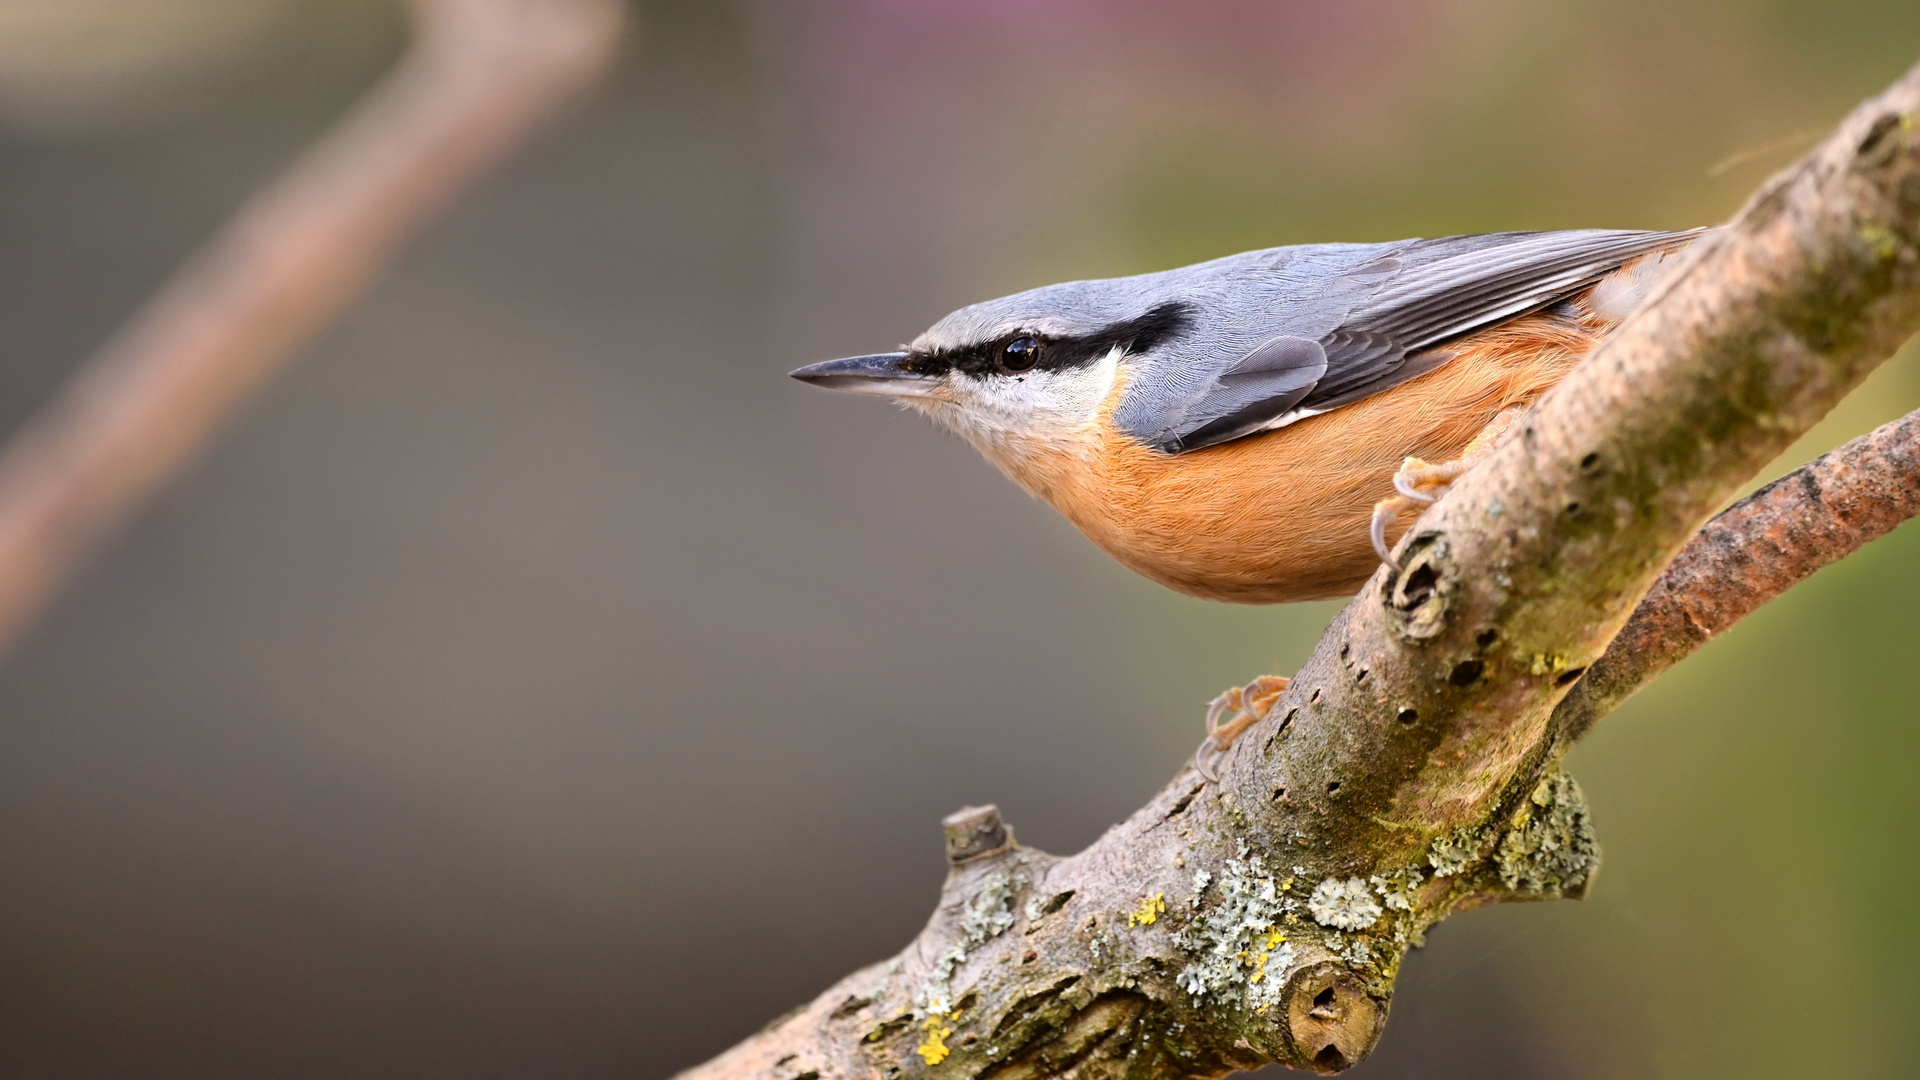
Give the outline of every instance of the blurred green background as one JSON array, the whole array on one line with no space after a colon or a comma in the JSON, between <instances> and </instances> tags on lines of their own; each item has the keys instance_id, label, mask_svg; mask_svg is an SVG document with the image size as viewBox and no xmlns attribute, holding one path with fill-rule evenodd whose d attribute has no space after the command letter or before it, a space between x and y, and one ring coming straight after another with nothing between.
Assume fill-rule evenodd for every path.
<instances>
[{"instance_id":1,"label":"blurred green background","mask_svg":"<svg viewBox=\"0 0 1920 1080\"><path fill-rule=\"evenodd\" d=\"M797 364L892 346L959 304L1063 278L1143 271L1259 246L1522 228L1679 227L1725 219L1763 178L1920 56L1920 7L1909 0L1351 0L787 0L641 4L641 32L611 86L466 204L87 571L0 670L0 1067L6 1077L659 1077L708 1057L916 932L941 880L938 816L968 802L997 801L1028 844L1074 851L1147 798L1193 750L1203 702L1225 685L1298 666L1334 607L1233 608L1183 599L1128 575L956 442L877 402L819 393L783 378ZM1406 966L1391 1025L1360 1077L1900 1077L1920 1058L1920 844L1919 534L1907 528L1793 591L1634 699L1573 754L1607 853L1591 900L1474 912L1440 927ZM235 206L376 80L405 44L402 14L381 0L0 0L0 421L16 425ZM1920 359L1910 347L1775 470L1920 405Z\"/></svg>"}]
</instances>

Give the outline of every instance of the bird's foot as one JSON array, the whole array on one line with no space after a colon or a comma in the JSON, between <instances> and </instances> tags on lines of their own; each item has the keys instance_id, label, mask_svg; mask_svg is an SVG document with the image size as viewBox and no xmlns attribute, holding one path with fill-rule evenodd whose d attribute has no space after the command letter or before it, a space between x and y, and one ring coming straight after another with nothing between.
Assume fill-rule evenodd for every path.
<instances>
[{"instance_id":1,"label":"bird's foot","mask_svg":"<svg viewBox=\"0 0 1920 1080\"><path fill-rule=\"evenodd\" d=\"M1468 445L1458 459L1433 464L1417 457L1406 457L1392 479L1397 495L1382 500L1375 505L1371 520L1370 539L1382 562L1398 568L1386 540L1386 529L1394 520L1407 511L1433 502L1446 492L1455 481L1509 435L1526 410L1523 406L1511 406L1501 411Z\"/></svg>"},{"instance_id":2,"label":"bird's foot","mask_svg":"<svg viewBox=\"0 0 1920 1080\"><path fill-rule=\"evenodd\" d=\"M1448 462L1433 464L1416 457L1407 457L1393 477L1393 486L1402 497L1420 503L1433 503L1472 463L1472 459L1465 457Z\"/></svg>"},{"instance_id":3,"label":"bird's foot","mask_svg":"<svg viewBox=\"0 0 1920 1080\"><path fill-rule=\"evenodd\" d=\"M1407 457L1391 481L1398 494L1377 502L1371 517L1370 540L1381 561L1397 567L1387 543L1386 532L1388 526L1402 514L1416 507L1432 503L1473 463L1466 457L1447 462L1434 464L1417 457Z\"/></svg>"},{"instance_id":4,"label":"bird's foot","mask_svg":"<svg viewBox=\"0 0 1920 1080\"><path fill-rule=\"evenodd\" d=\"M1250 726L1266 717L1291 681L1286 676L1260 676L1243 687L1232 687L1210 702L1205 721L1207 734L1194 756L1194 768L1208 781L1217 782L1218 778L1212 767L1213 763L1230 748L1235 739ZM1223 724L1221 719L1232 714Z\"/></svg>"}]
</instances>

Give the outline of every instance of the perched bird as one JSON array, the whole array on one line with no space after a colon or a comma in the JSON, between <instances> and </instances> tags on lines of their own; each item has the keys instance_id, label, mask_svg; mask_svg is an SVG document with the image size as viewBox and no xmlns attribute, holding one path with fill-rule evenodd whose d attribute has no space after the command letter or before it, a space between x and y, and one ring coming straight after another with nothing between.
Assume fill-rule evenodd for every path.
<instances>
[{"instance_id":1,"label":"perched bird","mask_svg":"<svg viewBox=\"0 0 1920 1080\"><path fill-rule=\"evenodd\" d=\"M1369 244L1324 244L1272 248L1140 276L1056 284L959 309L898 351L818 363L792 372L793 378L830 388L892 397L958 433L1015 482L1052 505L1123 565L1183 593L1219 600L1262 603L1349 596L1365 581L1420 503L1430 501L1646 296L1673 255L1701 233L1581 230L1505 233ZM1209 736L1221 749L1285 683L1270 677L1220 696L1209 711Z\"/></svg>"}]
</instances>

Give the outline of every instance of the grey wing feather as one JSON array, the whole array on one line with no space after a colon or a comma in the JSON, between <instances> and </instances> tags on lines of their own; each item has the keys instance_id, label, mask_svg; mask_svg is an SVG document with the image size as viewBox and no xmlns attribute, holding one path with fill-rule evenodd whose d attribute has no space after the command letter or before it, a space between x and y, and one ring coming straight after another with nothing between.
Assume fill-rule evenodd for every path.
<instances>
[{"instance_id":1,"label":"grey wing feather","mask_svg":"<svg viewBox=\"0 0 1920 1080\"><path fill-rule=\"evenodd\" d=\"M1283 380L1266 399L1234 381L1235 363L1201 386L1181 411L1192 420L1167 431L1158 444L1176 453L1224 442L1361 400L1439 366L1450 357L1437 346L1546 306L1593 283L1640 255L1689 243L1699 232L1578 231L1492 234L1410 242L1387 257L1348 272L1347 278L1369 275L1378 283L1317 341L1325 356L1324 372L1303 393L1293 380Z\"/></svg>"},{"instance_id":2,"label":"grey wing feather","mask_svg":"<svg viewBox=\"0 0 1920 1080\"><path fill-rule=\"evenodd\" d=\"M1463 238L1494 243L1414 265L1353 311L1340 329L1380 332L1399 340L1409 352L1435 345L1546 305L1592 283L1636 256L1691 240L1699 230L1678 233L1585 230L1564 232L1494 234L1484 237ZM1411 263L1419 244L1402 259ZM1434 241L1436 248L1449 242Z\"/></svg>"},{"instance_id":3,"label":"grey wing feather","mask_svg":"<svg viewBox=\"0 0 1920 1080\"><path fill-rule=\"evenodd\" d=\"M1323 343L1292 335L1281 335L1265 342L1228 367L1219 376L1206 404L1220 416L1193 429L1185 438L1193 440L1225 441L1250 433L1296 407L1323 382L1329 368L1330 355Z\"/></svg>"},{"instance_id":4,"label":"grey wing feather","mask_svg":"<svg viewBox=\"0 0 1920 1080\"><path fill-rule=\"evenodd\" d=\"M1327 376L1316 385L1310 397L1319 402L1359 389L1395 372L1404 365L1408 349L1390 334L1370 331L1341 329L1328 334L1322 341L1329 357Z\"/></svg>"}]
</instances>

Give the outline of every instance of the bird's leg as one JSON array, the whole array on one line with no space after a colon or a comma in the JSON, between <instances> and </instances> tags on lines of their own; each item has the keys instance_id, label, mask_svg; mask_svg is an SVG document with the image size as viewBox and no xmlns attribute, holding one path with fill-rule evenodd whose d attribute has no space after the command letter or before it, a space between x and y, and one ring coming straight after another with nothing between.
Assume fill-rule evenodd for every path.
<instances>
[{"instance_id":1,"label":"bird's leg","mask_svg":"<svg viewBox=\"0 0 1920 1080\"><path fill-rule=\"evenodd\" d=\"M1418 457L1406 457L1392 481L1397 494L1377 503L1372 514L1370 537L1377 553L1383 562L1397 566L1386 542L1386 527L1403 512L1416 506L1432 503L1456 480L1509 435L1528 406L1512 405L1499 412L1464 449L1459 457L1448 462L1430 463Z\"/></svg>"},{"instance_id":2,"label":"bird's leg","mask_svg":"<svg viewBox=\"0 0 1920 1080\"><path fill-rule=\"evenodd\" d=\"M1209 705L1205 721L1207 734L1194 757L1195 769L1210 782L1218 779L1212 768L1212 761L1224 753L1244 730L1265 717L1290 683L1289 678L1269 675L1258 677L1244 687L1232 687L1214 699ZM1219 720L1230 713L1232 718L1223 724Z\"/></svg>"}]
</instances>

